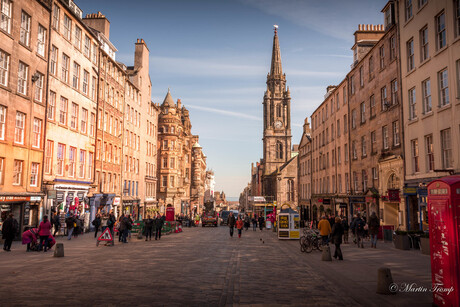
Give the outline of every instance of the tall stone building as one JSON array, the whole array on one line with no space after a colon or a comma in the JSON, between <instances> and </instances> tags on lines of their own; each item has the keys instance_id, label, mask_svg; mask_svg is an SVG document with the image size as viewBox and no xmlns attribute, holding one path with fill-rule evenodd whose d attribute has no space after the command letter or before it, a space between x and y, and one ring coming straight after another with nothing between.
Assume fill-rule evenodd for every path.
<instances>
[{"instance_id":1,"label":"tall stone building","mask_svg":"<svg viewBox=\"0 0 460 307\"><path fill-rule=\"evenodd\" d=\"M312 142L310 124L307 117L304 122L302 136L299 145L298 168L298 184L297 191L298 197L301 216L301 220L311 220L312 211L311 202L311 164Z\"/></svg>"},{"instance_id":2,"label":"tall stone building","mask_svg":"<svg viewBox=\"0 0 460 307\"><path fill-rule=\"evenodd\" d=\"M97 103L98 111L97 115L95 171L95 185L92 197L95 209L108 205L112 206L116 215L121 214L121 208L120 204L122 193L121 176L122 153L123 123L124 115L123 111L125 95L124 91L126 75L124 68L116 60L116 47L109 41L110 29L110 23L104 15L99 12L95 14L87 14L83 21L88 27L92 29L99 43L99 90L97 94ZM138 183L130 186L128 193L129 196L135 196Z\"/></svg>"},{"instance_id":3,"label":"tall stone building","mask_svg":"<svg viewBox=\"0 0 460 307\"><path fill-rule=\"evenodd\" d=\"M0 27L0 205L1 209L0 224L4 221L9 213L13 213L19 224L21 232L28 225L37 225L40 217L39 207L43 204L42 181L42 164L44 147L45 117L47 97L46 93L48 76L48 39L50 28L50 1L20 0L5 0L0 3L1 18Z\"/></svg>"},{"instance_id":4,"label":"tall stone building","mask_svg":"<svg viewBox=\"0 0 460 307\"><path fill-rule=\"evenodd\" d=\"M401 84L404 131L405 167L404 196L407 206L404 210L407 214L406 221L409 229L428 229L427 200L427 184L433 180L452 174L460 174L460 13L460 0L416 1L399 1L395 2L398 14L388 19L392 21L399 17L396 21L399 25L401 50Z\"/></svg>"},{"instance_id":5,"label":"tall stone building","mask_svg":"<svg viewBox=\"0 0 460 307\"><path fill-rule=\"evenodd\" d=\"M82 21L82 12L73 2L53 1L52 21L50 35L49 86L46 128L46 138L43 180L47 194L47 208L57 212L72 211L84 211L89 205L87 197L94 180L94 162L96 130L98 74L98 42L93 32ZM90 223L87 217L86 224Z\"/></svg>"}]
</instances>

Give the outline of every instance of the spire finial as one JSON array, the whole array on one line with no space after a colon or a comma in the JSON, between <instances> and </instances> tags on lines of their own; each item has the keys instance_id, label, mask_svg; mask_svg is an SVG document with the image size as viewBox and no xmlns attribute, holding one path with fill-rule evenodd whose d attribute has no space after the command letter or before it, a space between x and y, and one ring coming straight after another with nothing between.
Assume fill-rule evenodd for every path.
<instances>
[{"instance_id":1,"label":"spire finial","mask_svg":"<svg viewBox=\"0 0 460 307\"><path fill-rule=\"evenodd\" d=\"M274 29L274 33L277 34L278 25L274 24L276 25L273 25Z\"/></svg>"}]
</instances>

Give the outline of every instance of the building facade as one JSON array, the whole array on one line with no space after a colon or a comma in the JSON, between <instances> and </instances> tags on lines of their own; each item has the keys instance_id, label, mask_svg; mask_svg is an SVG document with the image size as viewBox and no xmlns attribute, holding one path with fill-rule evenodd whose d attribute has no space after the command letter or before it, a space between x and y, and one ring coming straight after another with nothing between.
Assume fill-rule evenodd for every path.
<instances>
[{"instance_id":1,"label":"building facade","mask_svg":"<svg viewBox=\"0 0 460 307\"><path fill-rule=\"evenodd\" d=\"M406 223L409 229L428 229L428 223L426 185L433 180L452 174L460 173L460 108L460 5L458 0L422 1L405 1L401 0L396 2L399 19L401 50L401 82L404 129L405 165L404 198L407 203L406 211Z\"/></svg>"},{"instance_id":2,"label":"building facade","mask_svg":"<svg viewBox=\"0 0 460 307\"><path fill-rule=\"evenodd\" d=\"M299 204L301 216L301 220L306 221L311 220L312 213L311 198L311 162L312 144L310 124L307 117L304 122L302 136L299 145L298 168L298 189L297 187Z\"/></svg>"},{"instance_id":3,"label":"building facade","mask_svg":"<svg viewBox=\"0 0 460 307\"><path fill-rule=\"evenodd\" d=\"M45 124L45 120L48 79L48 48L49 42L51 6L49 1L33 1L23 0L15 1L3 0L0 5L1 16L0 29L0 209L0 224L6 219L9 213L13 213L15 218L19 223L21 233L26 226L37 225L43 213L43 206L42 180Z\"/></svg>"}]
</instances>

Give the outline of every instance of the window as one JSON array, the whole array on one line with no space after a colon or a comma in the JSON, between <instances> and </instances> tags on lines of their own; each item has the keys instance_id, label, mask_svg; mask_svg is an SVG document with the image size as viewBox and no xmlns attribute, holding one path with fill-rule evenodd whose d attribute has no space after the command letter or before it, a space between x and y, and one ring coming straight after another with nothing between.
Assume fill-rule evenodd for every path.
<instances>
[{"instance_id":1,"label":"window","mask_svg":"<svg viewBox=\"0 0 460 307\"><path fill-rule=\"evenodd\" d=\"M21 112L17 112L16 114L15 129L15 137L14 142L20 144L24 144L24 134L25 124L26 114L25 114Z\"/></svg>"},{"instance_id":2,"label":"window","mask_svg":"<svg viewBox=\"0 0 460 307\"><path fill-rule=\"evenodd\" d=\"M397 81L395 78L392 82L391 80L391 105L394 105L398 103L398 96L397 94L398 90L398 86Z\"/></svg>"},{"instance_id":3,"label":"window","mask_svg":"<svg viewBox=\"0 0 460 307\"><path fill-rule=\"evenodd\" d=\"M363 157L367 156L367 152L366 141L365 136L362 136L361 139L362 151L362 155Z\"/></svg>"},{"instance_id":4,"label":"window","mask_svg":"<svg viewBox=\"0 0 460 307\"><path fill-rule=\"evenodd\" d=\"M51 48L50 55L50 74L54 75L55 77L57 74L57 62L58 52L58 48L53 45Z\"/></svg>"},{"instance_id":5,"label":"window","mask_svg":"<svg viewBox=\"0 0 460 307\"><path fill-rule=\"evenodd\" d=\"M381 110L384 111L386 110L389 104L387 98L387 91L386 86L382 88L381 89Z\"/></svg>"},{"instance_id":6,"label":"window","mask_svg":"<svg viewBox=\"0 0 460 307\"><path fill-rule=\"evenodd\" d=\"M353 172L353 177L354 189L356 193L359 189L358 180L358 176L356 172Z\"/></svg>"},{"instance_id":7,"label":"window","mask_svg":"<svg viewBox=\"0 0 460 307\"><path fill-rule=\"evenodd\" d=\"M359 70L360 82L360 86L363 87L364 85L364 68L362 65Z\"/></svg>"},{"instance_id":8,"label":"window","mask_svg":"<svg viewBox=\"0 0 460 307\"><path fill-rule=\"evenodd\" d=\"M60 12L60 7L56 4L55 3L53 9L52 26L59 31Z\"/></svg>"},{"instance_id":9,"label":"window","mask_svg":"<svg viewBox=\"0 0 460 307\"><path fill-rule=\"evenodd\" d=\"M66 83L68 83L69 73L70 58L65 54L63 52L62 57L62 65L61 80Z\"/></svg>"},{"instance_id":10,"label":"window","mask_svg":"<svg viewBox=\"0 0 460 307\"><path fill-rule=\"evenodd\" d=\"M174 158L170 158L170 168L175 168L175 158L173 157Z\"/></svg>"},{"instance_id":11,"label":"window","mask_svg":"<svg viewBox=\"0 0 460 307\"><path fill-rule=\"evenodd\" d=\"M456 79L457 83L457 94L459 98L460 96L460 60L458 60L456 61L457 77L456 75L457 81Z\"/></svg>"},{"instance_id":12,"label":"window","mask_svg":"<svg viewBox=\"0 0 460 307\"><path fill-rule=\"evenodd\" d=\"M398 121L394 121L392 124L393 136L393 146L398 146L400 145L399 128L399 123Z\"/></svg>"},{"instance_id":13,"label":"window","mask_svg":"<svg viewBox=\"0 0 460 307\"><path fill-rule=\"evenodd\" d=\"M84 55L89 58L90 56L91 42L90 38L86 35L85 34L84 49Z\"/></svg>"},{"instance_id":14,"label":"window","mask_svg":"<svg viewBox=\"0 0 460 307\"><path fill-rule=\"evenodd\" d=\"M37 118L34 118L33 125L33 142L32 146L36 148L40 148L41 140L41 134L42 124L42 120Z\"/></svg>"},{"instance_id":15,"label":"window","mask_svg":"<svg viewBox=\"0 0 460 307\"><path fill-rule=\"evenodd\" d=\"M95 127L96 119L96 115L95 113L91 113L90 118L90 136L94 137L95 135Z\"/></svg>"},{"instance_id":16,"label":"window","mask_svg":"<svg viewBox=\"0 0 460 307\"><path fill-rule=\"evenodd\" d=\"M85 70L84 69L83 80L82 90L85 95L88 95L88 88L89 76L89 72Z\"/></svg>"},{"instance_id":17,"label":"window","mask_svg":"<svg viewBox=\"0 0 460 307\"><path fill-rule=\"evenodd\" d=\"M427 2L427 0L418 0L418 7L419 9L423 7Z\"/></svg>"},{"instance_id":18,"label":"window","mask_svg":"<svg viewBox=\"0 0 460 307\"><path fill-rule=\"evenodd\" d=\"M376 131L372 131L371 134L371 153L375 153L377 148L376 145Z\"/></svg>"},{"instance_id":19,"label":"window","mask_svg":"<svg viewBox=\"0 0 460 307\"><path fill-rule=\"evenodd\" d=\"M69 177L75 177L76 158L77 151L75 147L70 147L69 154L68 174Z\"/></svg>"},{"instance_id":20,"label":"window","mask_svg":"<svg viewBox=\"0 0 460 307\"><path fill-rule=\"evenodd\" d=\"M349 156L347 155L349 155L348 148L348 144L345 144L344 147L344 160L346 164L348 161Z\"/></svg>"},{"instance_id":21,"label":"window","mask_svg":"<svg viewBox=\"0 0 460 307\"><path fill-rule=\"evenodd\" d=\"M347 133L348 131L347 116L345 113L343 121L344 123L344 133Z\"/></svg>"},{"instance_id":22,"label":"window","mask_svg":"<svg viewBox=\"0 0 460 307\"><path fill-rule=\"evenodd\" d=\"M287 182L287 200L290 201L294 201L294 181L291 179L290 178Z\"/></svg>"},{"instance_id":23,"label":"window","mask_svg":"<svg viewBox=\"0 0 460 307\"><path fill-rule=\"evenodd\" d=\"M349 83L350 81L350 93L352 96L355 92L354 83L354 76L350 76Z\"/></svg>"},{"instance_id":24,"label":"window","mask_svg":"<svg viewBox=\"0 0 460 307\"><path fill-rule=\"evenodd\" d=\"M448 129L442 130L441 131L441 143L442 161L442 165L443 169L452 168L452 157L451 136L451 132L449 127Z\"/></svg>"},{"instance_id":25,"label":"window","mask_svg":"<svg viewBox=\"0 0 460 307\"><path fill-rule=\"evenodd\" d=\"M426 162L426 170L429 171L433 171L434 169L434 155L433 138L431 134L425 136L425 142Z\"/></svg>"},{"instance_id":26,"label":"window","mask_svg":"<svg viewBox=\"0 0 460 307\"><path fill-rule=\"evenodd\" d=\"M60 103L60 108L59 123L63 125L67 125L67 116L68 100L65 98L61 96Z\"/></svg>"},{"instance_id":27,"label":"window","mask_svg":"<svg viewBox=\"0 0 460 307\"><path fill-rule=\"evenodd\" d=\"M337 162L340 166L341 162L341 149L340 145L337 149Z\"/></svg>"},{"instance_id":28,"label":"window","mask_svg":"<svg viewBox=\"0 0 460 307\"><path fill-rule=\"evenodd\" d=\"M170 187L174 187L175 185L175 177L174 176L170 176Z\"/></svg>"},{"instance_id":29,"label":"window","mask_svg":"<svg viewBox=\"0 0 460 307\"><path fill-rule=\"evenodd\" d=\"M416 106L415 87L411 89L410 89L408 93L409 111L409 120L412 120L416 118Z\"/></svg>"},{"instance_id":30,"label":"window","mask_svg":"<svg viewBox=\"0 0 460 307\"><path fill-rule=\"evenodd\" d=\"M394 60L396 57L396 39L394 35L392 35L389 40L390 46L390 53L389 55L390 61Z\"/></svg>"},{"instance_id":31,"label":"window","mask_svg":"<svg viewBox=\"0 0 460 307\"><path fill-rule=\"evenodd\" d=\"M92 52L92 60L94 64L97 64L97 50L98 52L97 44L95 43L93 43Z\"/></svg>"},{"instance_id":32,"label":"window","mask_svg":"<svg viewBox=\"0 0 460 307\"><path fill-rule=\"evenodd\" d=\"M91 179L93 178L92 173L93 175L93 164L94 154L93 152L89 152L88 155L88 179L92 180Z\"/></svg>"},{"instance_id":33,"label":"window","mask_svg":"<svg viewBox=\"0 0 460 307\"><path fill-rule=\"evenodd\" d=\"M373 56L370 56L369 61L369 80L373 79L374 75L374 61Z\"/></svg>"},{"instance_id":34,"label":"window","mask_svg":"<svg viewBox=\"0 0 460 307\"><path fill-rule=\"evenodd\" d=\"M0 84L6 86L8 86L8 80L9 74L8 72L9 68L9 64L10 56L1 50L0 51Z\"/></svg>"},{"instance_id":35,"label":"window","mask_svg":"<svg viewBox=\"0 0 460 307\"><path fill-rule=\"evenodd\" d=\"M50 120L54 120L55 116L56 100L56 93L52 91L50 91L49 99L48 103L48 107L47 118Z\"/></svg>"},{"instance_id":36,"label":"window","mask_svg":"<svg viewBox=\"0 0 460 307\"><path fill-rule=\"evenodd\" d=\"M87 132L87 128L88 114L88 110L84 108L82 108L81 118L81 122L80 129L82 133L86 134Z\"/></svg>"},{"instance_id":37,"label":"window","mask_svg":"<svg viewBox=\"0 0 460 307\"><path fill-rule=\"evenodd\" d=\"M27 95L27 88L28 82L27 84L28 74L28 69L29 69L28 65L24 64L23 62L19 62L18 73L18 92L24 95Z\"/></svg>"},{"instance_id":38,"label":"window","mask_svg":"<svg viewBox=\"0 0 460 307\"><path fill-rule=\"evenodd\" d=\"M383 69L385 66L385 51L384 46L381 46L379 49L380 65L380 69Z\"/></svg>"},{"instance_id":39,"label":"window","mask_svg":"<svg viewBox=\"0 0 460 307\"><path fill-rule=\"evenodd\" d=\"M163 143L163 148L164 150L168 149L168 140L164 140Z\"/></svg>"},{"instance_id":40,"label":"window","mask_svg":"<svg viewBox=\"0 0 460 307\"><path fill-rule=\"evenodd\" d=\"M432 111L431 93L430 84L430 79L428 79L423 81L422 80L422 85L423 105L423 112L424 114L428 113Z\"/></svg>"},{"instance_id":41,"label":"window","mask_svg":"<svg viewBox=\"0 0 460 307\"><path fill-rule=\"evenodd\" d=\"M367 172L366 170L362 170L362 179L363 187L363 191L364 193L367 189L368 185L368 181Z\"/></svg>"},{"instance_id":42,"label":"window","mask_svg":"<svg viewBox=\"0 0 460 307\"><path fill-rule=\"evenodd\" d=\"M30 181L30 185L31 187L35 187L38 185L39 163L32 162L31 167Z\"/></svg>"},{"instance_id":43,"label":"window","mask_svg":"<svg viewBox=\"0 0 460 307\"><path fill-rule=\"evenodd\" d=\"M276 144L276 159L283 159L283 148L282 143L278 141Z\"/></svg>"},{"instance_id":44,"label":"window","mask_svg":"<svg viewBox=\"0 0 460 307\"><path fill-rule=\"evenodd\" d=\"M365 102L362 102L360 106L361 116L361 124L365 123L366 119L366 111Z\"/></svg>"},{"instance_id":45,"label":"window","mask_svg":"<svg viewBox=\"0 0 460 307\"><path fill-rule=\"evenodd\" d=\"M425 27L420 30L420 52L421 56L420 58L420 62L423 62L429 58L429 54L428 35L428 29L426 25Z\"/></svg>"},{"instance_id":46,"label":"window","mask_svg":"<svg viewBox=\"0 0 460 307\"><path fill-rule=\"evenodd\" d=\"M5 106L1 105L0 106L0 140L4 140L5 138L5 127L6 117L7 109Z\"/></svg>"},{"instance_id":47,"label":"window","mask_svg":"<svg viewBox=\"0 0 460 307\"><path fill-rule=\"evenodd\" d=\"M375 104L375 96L373 95L371 95L369 101L370 99L370 118L372 118L376 115Z\"/></svg>"},{"instance_id":48,"label":"window","mask_svg":"<svg viewBox=\"0 0 460 307\"><path fill-rule=\"evenodd\" d=\"M436 35L437 43L437 50L438 50L446 46L446 37L445 18L445 13L443 12L437 16L436 17L436 31L437 37Z\"/></svg>"},{"instance_id":49,"label":"window","mask_svg":"<svg viewBox=\"0 0 460 307\"><path fill-rule=\"evenodd\" d=\"M337 120L337 126L336 124L337 128L337 137L340 137L341 133L340 123L340 119Z\"/></svg>"},{"instance_id":50,"label":"window","mask_svg":"<svg viewBox=\"0 0 460 307\"><path fill-rule=\"evenodd\" d=\"M64 26L63 33L66 39L70 41L71 37L71 24L72 22L70 18L67 14L64 14Z\"/></svg>"},{"instance_id":51,"label":"window","mask_svg":"<svg viewBox=\"0 0 460 307\"><path fill-rule=\"evenodd\" d=\"M42 26L40 24L38 28L37 47L37 52L40 56L44 57L45 55L46 34L46 29Z\"/></svg>"},{"instance_id":52,"label":"window","mask_svg":"<svg viewBox=\"0 0 460 307\"><path fill-rule=\"evenodd\" d=\"M439 89L440 108L441 107L450 104L449 99L448 80L448 73L447 69L445 69L439 72L438 71Z\"/></svg>"},{"instance_id":53,"label":"window","mask_svg":"<svg viewBox=\"0 0 460 307\"><path fill-rule=\"evenodd\" d=\"M80 150L79 168L79 170L78 174L80 178L84 178L85 177L86 161L86 151L84 150Z\"/></svg>"},{"instance_id":54,"label":"window","mask_svg":"<svg viewBox=\"0 0 460 307\"><path fill-rule=\"evenodd\" d=\"M28 14L23 11L22 10L21 17L20 37L20 43L21 43L26 46L29 46L30 44L30 22L31 18Z\"/></svg>"},{"instance_id":55,"label":"window","mask_svg":"<svg viewBox=\"0 0 460 307\"><path fill-rule=\"evenodd\" d=\"M22 185L22 179L23 165L23 161L21 160L14 160L14 164L13 179L13 185Z\"/></svg>"},{"instance_id":56,"label":"window","mask_svg":"<svg viewBox=\"0 0 460 307\"><path fill-rule=\"evenodd\" d=\"M352 157L353 159L357 159L357 154L356 141L352 141Z\"/></svg>"},{"instance_id":57,"label":"window","mask_svg":"<svg viewBox=\"0 0 460 307\"><path fill-rule=\"evenodd\" d=\"M11 27L12 7L12 1L10 0L1 0L1 14L0 25L0 29L10 34L11 32Z\"/></svg>"},{"instance_id":58,"label":"window","mask_svg":"<svg viewBox=\"0 0 460 307\"><path fill-rule=\"evenodd\" d=\"M356 109L353 109L352 112L351 125L352 129L355 129L356 127Z\"/></svg>"},{"instance_id":59,"label":"window","mask_svg":"<svg viewBox=\"0 0 460 307\"><path fill-rule=\"evenodd\" d=\"M92 82L91 95L91 99L95 100L96 98L96 91L97 81L96 77L92 77Z\"/></svg>"},{"instance_id":60,"label":"window","mask_svg":"<svg viewBox=\"0 0 460 307\"><path fill-rule=\"evenodd\" d=\"M405 0L405 20L407 21L413 16L412 7L412 0Z\"/></svg>"},{"instance_id":61,"label":"window","mask_svg":"<svg viewBox=\"0 0 460 307\"><path fill-rule=\"evenodd\" d=\"M80 51L81 49L81 43L82 33L81 29L77 26L75 26L75 38L74 43L76 48L77 47Z\"/></svg>"},{"instance_id":62,"label":"window","mask_svg":"<svg viewBox=\"0 0 460 307\"><path fill-rule=\"evenodd\" d=\"M167 176L162 176L162 187L167 187Z\"/></svg>"},{"instance_id":63,"label":"window","mask_svg":"<svg viewBox=\"0 0 460 307\"><path fill-rule=\"evenodd\" d=\"M413 139L415 140L411 140L411 147L412 165L412 173L416 173L420 171L419 168L419 156L418 143L418 139Z\"/></svg>"},{"instance_id":64,"label":"window","mask_svg":"<svg viewBox=\"0 0 460 307\"><path fill-rule=\"evenodd\" d=\"M414 42L413 38L406 43L407 61L407 71L410 71L414 69L415 68L414 61Z\"/></svg>"},{"instance_id":65,"label":"window","mask_svg":"<svg viewBox=\"0 0 460 307\"><path fill-rule=\"evenodd\" d=\"M388 130L387 126L383 126L382 129L382 135L383 145L383 149L388 149L389 147L389 141Z\"/></svg>"},{"instance_id":66,"label":"window","mask_svg":"<svg viewBox=\"0 0 460 307\"><path fill-rule=\"evenodd\" d=\"M43 93L44 79L44 75L38 72L36 74L38 77L35 82L35 100L38 102L42 102L43 98Z\"/></svg>"},{"instance_id":67,"label":"window","mask_svg":"<svg viewBox=\"0 0 460 307\"><path fill-rule=\"evenodd\" d=\"M53 150L54 152L54 142L50 140L47 140L45 154L45 170L44 170L46 174L51 174L52 172Z\"/></svg>"},{"instance_id":68,"label":"window","mask_svg":"<svg viewBox=\"0 0 460 307\"><path fill-rule=\"evenodd\" d=\"M80 65L78 63L74 62L73 69L73 80L72 85L75 89L79 89L80 73Z\"/></svg>"},{"instance_id":69,"label":"window","mask_svg":"<svg viewBox=\"0 0 460 307\"><path fill-rule=\"evenodd\" d=\"M378 180L378 172L376 167L373 167L372 170L372 176L373 180Z\"/></svg>"}]
</instances>

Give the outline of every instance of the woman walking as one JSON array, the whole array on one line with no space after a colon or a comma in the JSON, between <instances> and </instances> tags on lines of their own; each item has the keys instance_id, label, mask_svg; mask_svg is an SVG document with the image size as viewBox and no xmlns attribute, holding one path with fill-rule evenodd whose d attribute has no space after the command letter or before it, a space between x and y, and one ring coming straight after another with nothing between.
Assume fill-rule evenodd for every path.
<instances>
[{"instance_id":1,"label":"woman walking","mask_svg":"<svg viewBox=\"0 0 460 307\"><path fill-rule=\"evenodd\" d=\"M343 260L343 257L340 245L341 245L342 241L342 237L344 232L342 222L341 224L341 220L339 217L335 217L335 222L332 228L331 233L332 240L335 245L335 249L334 256L332 256L336 259Z\"/></svg>"},{"instance_id":2,"label":"woman walking","mask_svg":"<svg viewBox=\"0 0 460 307\"><path fill-rule=\"evenodd\" d=\"M51 229L52 227L47 215L43 216L43 220L40 224L38 230L38 234L40 237L39 251L41 251L42 250L43 242L45 242L44 247L44 252L46 252L48 248L48 239L51 234Z\"/></svg>"},{"instance_id":3,"label":"woman walking","mask_svg":"<svg viewBox=\"0 0 460 307\"><path fill-rule=\"evenodd\" d=\"M244 224L240 216L238 216L238 218L236 222L236 226L238 231L238 237L241 238L242 231L243 227L243 223Z\"/></svg>"}]
</instances>

